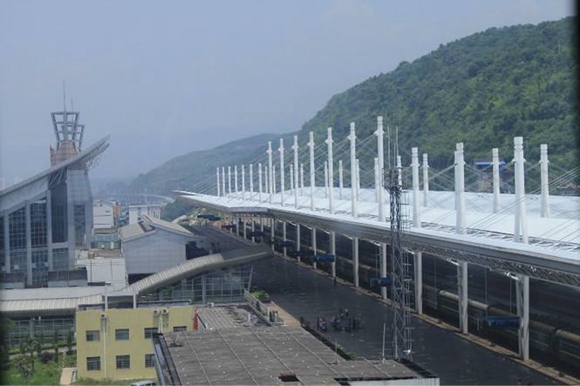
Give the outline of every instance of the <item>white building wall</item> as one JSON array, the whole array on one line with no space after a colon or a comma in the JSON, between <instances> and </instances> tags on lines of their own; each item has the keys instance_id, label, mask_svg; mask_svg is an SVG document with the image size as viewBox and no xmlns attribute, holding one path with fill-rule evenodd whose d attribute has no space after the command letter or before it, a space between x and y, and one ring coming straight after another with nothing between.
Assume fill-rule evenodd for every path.
<instances>
[{"instance_id":1,"label":"white building wall","mask_svg":"<svg viewBox=\"0 0 580 386\"><path fill-rule=\"evenodd\" d=\"M126 263L127 270L127 274L143 274L154 273L174 266L186 261L186 243L193 239L157 228L156 230L148 233L145 236L123 242L122 248Z\"/></svg>"},{"instance_id":2,"label":"white building wall","mask_svg":"<svg viewBox=\"0 0 580 386\"><path fill-rule=\"evenodd\" d=\"M103 229L110 228L114 227L114 205L108 202L96 201L93 205L93 220L95 229Z\"/></svg>"},{"instance_id":3,"label":"white building wall","mask_svg":"<svg viewBox=\"0 0 580 386\"><path fill-rule=\"evenodd\" d=\"M121 289L126 286L127 282L125 259L121 258L98 258L94 259L78 259L77 262L76 267L85 267L87 271L87 283L96 283L109 282L113 290Z\"/></svg>"}]
</instances>

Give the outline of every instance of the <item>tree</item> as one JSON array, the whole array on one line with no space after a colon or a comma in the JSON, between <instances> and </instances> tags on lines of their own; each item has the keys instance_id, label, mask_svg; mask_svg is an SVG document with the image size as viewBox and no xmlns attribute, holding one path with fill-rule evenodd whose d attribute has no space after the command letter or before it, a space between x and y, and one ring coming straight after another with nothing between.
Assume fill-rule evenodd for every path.
<instances>
[{"instance_id":1,"label":"tree","mask_svg":"<svg viewBox=\"0 0 580 386\"><path fill-rule=\"evenodd\" d=\"M58 343L55 342L53 345L54 352L54 356L53 358L55 362L58 362L59 354L59 350Z\"/></svg>"},{"instance_id":2,"label":"tree","mask_svg":"<svg viewBox=\"0 0 580 386\"><path fill-rule=\"evenodd\" d=\"M44 337L42 334L39 338L34 340L34 348L36 351L38 358L40 358L42 351L42 346L44 341Z\"/></svg>"},{"instance_id":3,"label":"tree","mask_svg":"<svg viewBox=\"0 0 580 386\"><path fill-rule=\"evenodd\" d=\"M70 356L71 355L73 354L73 335L71 331L69 331L66 339L67 350L66 354Z\"/></svg>"},{"instance_id":4,"label":"tree","mask_svg":"<svg viewBox=\"0 0 580 386\"><path fill-rule=\"evenodd\" d=\"M0 338L2 342L5 342L6 334L11 329L15 326L14 322L10 319L0 314ZM9 357L9 352L8 345L2 344L0 347L0 353L1 369L4 370L8 367Z\"/></svg>"},{"instance_id":5,"label":"tree","mask_svg":"<svg viewBox=\"0 0 580 386\"><path fill-rule=\"evenodd\" d=\"M18 370L20 374L24 379L25 382L28 386L28 381L29 377L33 374L34 370L34 360L33 356L25 355L21 355L16 357L14 361L14 365Z\"/></svg>"}]
</instances>

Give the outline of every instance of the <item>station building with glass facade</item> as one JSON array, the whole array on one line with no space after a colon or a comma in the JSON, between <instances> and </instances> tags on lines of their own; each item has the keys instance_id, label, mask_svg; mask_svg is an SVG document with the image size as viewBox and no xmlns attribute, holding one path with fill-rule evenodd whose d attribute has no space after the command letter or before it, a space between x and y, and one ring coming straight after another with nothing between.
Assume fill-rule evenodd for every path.
<instances>
[{"instance_id":1,"label":"station building with glass facade","mask_svg":"<svg viewBox=\"0 0 580 386\"><path fill-rule=\"evenodd\" d=\"M8 188L0 191L0 287L5 289L47 286L50 271L68 271L74 268L75 251L89 248L93 225L92 209L93 201L88 175L88 170L94 159L108 147L108 136L83 151L69 150L70 157L60 160L58 150L51 158L54 163L52 167L37 175ZM61 148L67 150L67 142Z\"/></svg>"}]
</instances>

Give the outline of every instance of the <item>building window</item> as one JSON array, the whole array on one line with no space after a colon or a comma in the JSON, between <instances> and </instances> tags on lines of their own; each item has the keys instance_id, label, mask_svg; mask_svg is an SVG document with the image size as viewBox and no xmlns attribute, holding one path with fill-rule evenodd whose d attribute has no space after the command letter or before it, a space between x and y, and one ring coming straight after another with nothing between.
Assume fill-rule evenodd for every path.
<instances>
[{"instance_id":1,"label":"building window","mask_svg":"<svg viewBox=\"0 0 580 386\"><path fill-rule=\"evenodd\" d=\"M31 233L31 242L32 248L43 247L47 247L47 227L46 206L46 202L44 199L30 205L30 221Z\"/></svg>"},{"instance_id":2,"label":"building window","mask_svg":"<svg viewBox=\"0 0 580 386\"><path fill-rule=\"evenodd\" d=\"M130 356L128 355L120 355L116 356L116 368L119 369L129 369L130 367Z\"/></svg>"},{"instance_id":3,"label":"building window","mask_svg":"<svg viewBox=\"0 0 580 386\"><path fill-rule=\"evenodd\" d=\"M31 254L32 268L32 280L33 284L47 283L48 279L48 252L45 248L41 250L32 250Z\"/></svg>"},{"instance_id":4,"label":"building window","mask_svg":"<svg viewBox=\"0 0 580 386\"><path fill-rule=\"evenodd\" d=\"M116 329L115 332L115 339L118 340L129 340L129 329Z\"/></svg>"},{"instance_id":5,"label":"building window","mask_svg":"<svg viewBox=\"0 0 580 386\"><path fill-rule=\"evenodd\" d=\"M176 326L174 327L173 328L173 332L182 332L187 331L187 330L186 326Z\"/></svg>"},{"instance_id":6,"label":"building window","mask_svg":"<svg viewBox=\"0 0 580 386\"><path fill-rule=\"evenodd\" d=\"M56 248L58 249L53 249L53 271L66 270L70 269L69 268L69 253L68 248Z\"/></svg>"},{"instance_id":7,"label":"building window","mask_svg":"<svg viewBox=\"0 0 580 386\"><path fill-rule=\"evenodd\" d=\"M100 341L100 332L97 330L87 330L86 333L86 340L87 342Z\"/></svg>"},{"instance_id":8,"label":"building window","mask_svg":"<svg viewBox=\"0 0 580 386\"><path fill-rule=\"evenodd\" d=\"M145 328L144 331L144 335L145 339L151 339L153 338L153 334L155 334L158 332L158 328L154 327L150 328Z\"/></svg>"},{"instance_id":9,"label":"building window","mask_svg":"<svg viewBox=\"0 0 580 386\"><path fill-rule=\"evenodd\" d=\"M87 370L90 371L100 371L101 369L101 364L100 357L87 357Z\"/></svg>"},{"instance_id":10,"label":"building window","mask_svg":"<svg viewBox=\"0 0 580 386\"><path fill-rule=\"evenodd\" d=\"M145 367L148 368L154 367L154 354L145 354Z\"/></svg>"},{"instance_id":11,"label":"building window","mask_svg":"<svg viewBox=\"0 0 580 386\"><path fill-rule=\"evenodd\" d=\"M82 203L81 205L74 205L74 218L75 240L75 246L81 246L85 245L86 240L85 239L85 207Z\"/></svg>"}]
</instances>

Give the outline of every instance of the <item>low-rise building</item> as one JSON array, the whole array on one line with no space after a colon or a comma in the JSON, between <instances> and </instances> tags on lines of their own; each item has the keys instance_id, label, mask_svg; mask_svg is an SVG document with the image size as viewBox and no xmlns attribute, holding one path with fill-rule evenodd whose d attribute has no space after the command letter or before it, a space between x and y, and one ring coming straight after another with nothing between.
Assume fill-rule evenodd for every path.
<instances>
[{"instance_id":1,"label":"low-rise building","mask_svg":"<svg viewBox=\"0 0 580 386\"><path fill-rule=\"evenodd\" d=\"M141 219L138 223L120 228L121 249L125 258L127 273L129 277L129 282L133 282L134 278L139 279L143 277L183 263L186 259L186 244L193 242L200 248L205 249L206 237L195 235L179 225L142 214Z\"/></svg>"},{"instance_id":2,"label":"low-rise building","mask_svg":"<svg viewBox=\"0 0 580 386\"><path fill-rule=\"evenodd\" d=\"M123 284L124 274L122 259L115 258L99 259L86 259L78 264L83 264L84 280L90 285L82 287L25 289L0 290L0 313L12 321L14 325L5 334L4 346L16 348L28 337L39 339L46 343L64 342L68 335L75 332L75 315L78 309L125 309L142 308L145 303L185 303L198 306L212 302L219 303L228 303L244 301L244 291L251 289L252 263L272 256L272 250L266 245L255 245L218 254L205 256L186 261L179 265L154 274L130 285Z\"/></svg>"},{"instance_id":3,"label":"low-rise building","mask_svg":"<svg viewBox=\"0 0 580 386\"><path fill-rule=\"evenodd\" d=\"M124 380L122 379L155 378L154 357L152 340L153 334L183 331L191 331L193 327L192 321L195 317L195 307L190 305L186 302L178 303L164 303L140 305L136 308L104 309L100 306L79 308L75 315L76 326L77 370L79 378Z\"/></svg>"}]
</instances>

